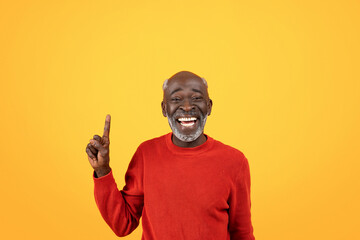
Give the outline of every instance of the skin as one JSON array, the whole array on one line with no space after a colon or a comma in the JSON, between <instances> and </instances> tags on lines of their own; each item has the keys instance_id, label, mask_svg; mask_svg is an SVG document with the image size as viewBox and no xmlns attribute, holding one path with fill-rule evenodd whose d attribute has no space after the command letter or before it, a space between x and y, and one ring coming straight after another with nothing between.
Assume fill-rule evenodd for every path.
<instances>
[{"instance_id":1,"label":"skin","mask_svg":"<svg viewBox=\"0 0 360 240\"><path fill-rule=\"evenodd\" d=\"M200 118L200 115L205 116L209 116L212 108L212 101L209 97L207 87L201 78L195 74L187 71L182 71L172 76L168 81L167 87L164 91L163 100L161 104L163 116L175 119L182 117L195 117ZM86 146L86 151L90 165L92 166L95 172L95 177L101 177L107 175L111 170L109 163L109 148L110 142L109 137L111 116L107 114L106 118L103 136L95 135L93 137ZM186 148L190 148L198 146L206 142L206 138L203 131L198 138L190 142L185 142L179 139L173 133L172 138L173 143L177 146ZM181 134L193 134L196 130L196 128L187 128L183 127L178 123L176 123L176 127ZM199 120L195 123L198 127Z\"/></svg>"},{"instance_id":2,"label":"skin","mask_svg":"<svg viewBox=\"0 0 360 240\"><path fill-rule=\"evenodd\" d=\"M164 117L172 118L185 117L199 117L201 113L204 116L209 116L212 108L212 101L209 97L207 87L201 78L195 74L187 71L182 71L172 76L168 81L167 87L164 91L163 100L161 104ZM185 142L179 139L173 133L172 138L173 143L177 146L186 148L190 148L198 146L206 142L206 138L203 132L198 138L191 142ZM183 128L177 122L178 131L185 135L194 133L194 129ZM199 124L198 119L196 124Z\"/></svg>"},{"instance_id":3,"label":"skin","mask_svg":"<svg viewBox=\"0 0 360 240\"><path fill-rule=\"evenodd\" d=\"M101 177L107 175L111 170L109 163L110 159L109 158L109 148L110 140L109 142L110 123L111 119L110 115L106 116L104 131L102 138L98 135L94 135L93 140L92 138L86 148L86 152L88 156L88 159L90 164L93 168L97 177Z\"/></svg>"}]
</instances>

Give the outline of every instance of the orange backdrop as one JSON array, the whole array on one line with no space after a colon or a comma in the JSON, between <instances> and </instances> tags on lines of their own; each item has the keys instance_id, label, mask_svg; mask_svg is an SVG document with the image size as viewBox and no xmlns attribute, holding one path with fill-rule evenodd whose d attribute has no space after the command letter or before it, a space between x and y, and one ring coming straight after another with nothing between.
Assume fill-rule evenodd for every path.
<instances>
[{"instance_id":1,"label":"orange backdrop","mask_svg":"<svg viewBox=\"0 0 360 240\"><path fill-rule=\"evenodd\" d=\"M161 115L162 81L180 70L193 71L208 80L210 95L215 103L204 132L243 151L249 160L252 179L252 208L254 232L257 239L277 240L354 239L359 236L360 168L360 126L360 58L360 2L355 0L333 1L264 1L172 1L18 1L0 1L0 101L1 119L0 230L2 239L117 239L102 219L93 198L92 170L85 155L85 146L93 134L101 134L106 113L112 114L111 143L111 164L119 187L124 186L124 175L132 154L142 141L170 132L167 120ZM140 228L124 239L140 239Z\"/></svg>"}]
</instances>

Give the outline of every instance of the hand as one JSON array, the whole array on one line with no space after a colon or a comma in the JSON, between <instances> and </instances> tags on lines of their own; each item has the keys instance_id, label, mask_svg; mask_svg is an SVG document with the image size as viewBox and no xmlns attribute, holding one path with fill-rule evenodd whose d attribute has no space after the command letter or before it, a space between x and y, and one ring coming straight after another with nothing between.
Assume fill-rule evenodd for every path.
<instances>
[{"instance_id":1,"label":"hand","mask_svg":"<svg viewBox=\"0 0 360 240\"><path fill-rule=\"evenodd\" d=\"M99 177L100 177L108 174L111 170L110 166L109 165L109 146L110 142L109 140L110 122L111 118L109 114L106 117L104 131L103 136L101 137L97 135L94 135L93 139L91 139L89 144L88 144L86 148L86 152L88 156L88 159L90 164L93 168L98 178Z\"/></svg>"}]
</instances>

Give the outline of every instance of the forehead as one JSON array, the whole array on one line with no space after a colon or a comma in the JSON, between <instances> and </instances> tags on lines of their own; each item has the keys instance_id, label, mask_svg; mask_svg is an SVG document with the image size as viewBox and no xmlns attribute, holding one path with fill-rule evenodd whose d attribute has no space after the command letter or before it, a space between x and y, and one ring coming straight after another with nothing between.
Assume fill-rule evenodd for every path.
<instances>
[{"instance_id":1,"label":"forehead","mask_svg":"<svg viewBox=\"0 0 360 240\"><path fill-rule=\"evenodd\" d=\"M177 92L183 90L199 92L206 94L207 92L207 87L204 82L201 78L193 77L191 78L171 79L168 80L167 85L164 91L164 94L169 95L170 95L175 92Z\"/></svg>"}]
</instances>

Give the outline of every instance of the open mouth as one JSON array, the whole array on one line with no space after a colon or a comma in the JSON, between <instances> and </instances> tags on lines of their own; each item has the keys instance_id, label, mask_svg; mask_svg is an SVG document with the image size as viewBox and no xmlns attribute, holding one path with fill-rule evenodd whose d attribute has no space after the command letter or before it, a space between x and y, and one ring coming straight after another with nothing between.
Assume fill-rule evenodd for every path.
<instances>
[{"instance_id":1,"label":"open mouth","mask_svg":"<svg viewBox=\"0 0 360 240\"><path fill-rule=\"evenodd\" d=\"M185 127L190 127L194 125L195 125L195 124L197 120L197 118L195 117L186 118L184 117L180 117L182 118L178 118L177 121L179 124Z\"/></svg>"}]
</instances>

